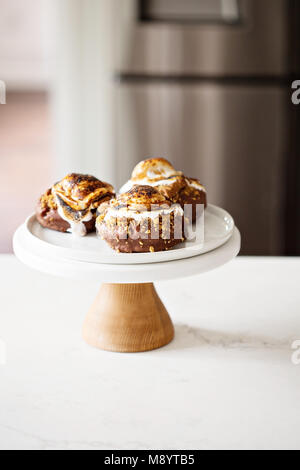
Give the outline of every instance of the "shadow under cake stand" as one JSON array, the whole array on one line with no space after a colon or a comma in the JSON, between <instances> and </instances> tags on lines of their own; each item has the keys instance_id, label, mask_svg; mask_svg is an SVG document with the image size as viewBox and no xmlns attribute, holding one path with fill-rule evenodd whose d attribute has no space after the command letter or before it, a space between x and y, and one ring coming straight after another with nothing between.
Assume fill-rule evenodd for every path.
<instances>
[{"instance_id":1,"label":"shadow under cake stand","mask_svg":"<svg viewBox=\"0 0 300 470\"><path fill-rule=\"evenodd\" d=\"M28 221L16 231L14 238L14 250L17 257L24 263L30 267L45 273L68 278L89 281L98 281L103 283L97 296L86 317L83 327L83 338L91 346L105 350L119 352L139 352L152 350L168 344L174 337L174 327L168 312L159 297L153 283L157 281L169 280L191 276L209 271L225 264L237 256L240 250L241 238L238 229L233 226L231 238L221 246L209 252L192 257L162 262L135 264L105 264L65 258L57 255L50 249L51 245L42 242L28 231Z\"/></svg>"}]
</instances>

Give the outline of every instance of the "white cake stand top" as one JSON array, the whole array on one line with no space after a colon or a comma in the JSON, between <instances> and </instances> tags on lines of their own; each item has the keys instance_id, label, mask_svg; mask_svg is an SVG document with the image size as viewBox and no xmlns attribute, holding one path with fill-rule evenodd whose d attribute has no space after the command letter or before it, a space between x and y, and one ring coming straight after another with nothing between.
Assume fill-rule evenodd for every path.
<instances>
[{"instance_id":1,"label":"white cake stand top","mask_svg":"<svg viewBox=\"0 0 300 470\"><path fill-rule=\"evenodd\" d=\"M77 261L107 264L139 264L158 263L188 258L208 252L220 247L229 240L233 233L234 227L234 221L230 214L223 209L210 204L205 211L204 217L200 217L197 226L198 230L196 239L191 240L177 245L171 250L151 253L118 253L110 248L106 242L97 237L96 233L92 233L85 237L79 237L73 236L69 233L63 233L43 228L37 220L35 215L30 216L25 222L23 233L24 243L26 238L28 248L32 247L39 250L41 256L60 258ZM196 232L195 224L193 228L194 236Z\"/></svg>"},{"instance_id":2,"label":"white cake stand top","mask_svg":"<svg viewBox=\"0 0 300 470\"><path fill-rule=\"evenodd\" d=\"M205 272L216 268L230 261L237 256L240 250L241 240L240 234L237 228L234 228L231 238L222 246L212 251L196 256L184 259L155 263L133 264L108 264L87 262L55 256L51 250L47 253L47 250L38 243L31 242L26 235L27 229L25 223L15 233L13 242L15 255L25 264L32 268L48 274L79 280L93 281L97 281L105 283L145 283L163 280L168 280L190 276Z\"/></svg>"}]
</instances>

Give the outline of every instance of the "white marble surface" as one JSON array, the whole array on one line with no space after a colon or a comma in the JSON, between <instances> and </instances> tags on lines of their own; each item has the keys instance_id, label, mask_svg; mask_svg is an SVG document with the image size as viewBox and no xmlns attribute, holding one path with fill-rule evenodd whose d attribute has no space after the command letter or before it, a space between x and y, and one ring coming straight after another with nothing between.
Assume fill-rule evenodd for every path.
<instances>
[{"instance_id":1,"label":"white marble surface","mask_svg":"<svg viewBox=\"0 0 300 470\"><path fill-rule=\"evenodd\" d=\"M176 339L169 346L153 352L131 355L102 352L86 346L81 339L81 327L85 313L97 291L97 285L68 281L40 274L23 266L12 256L1 255L0 260L0 337L7 347L6 365L0 365L0 449L274 449L300 449L300 366L292 365L292 341L300 338L300 259L241 258L215 271L185 280L161 283L157 287L175 323Z\"/></svg>"}]
</instances>

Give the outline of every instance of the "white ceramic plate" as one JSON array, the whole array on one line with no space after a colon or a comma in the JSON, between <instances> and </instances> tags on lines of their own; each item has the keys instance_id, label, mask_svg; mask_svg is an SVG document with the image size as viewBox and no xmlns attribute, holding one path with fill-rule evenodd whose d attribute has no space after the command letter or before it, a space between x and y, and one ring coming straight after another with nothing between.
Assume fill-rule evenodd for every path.
<instances>
[{"instance_id":1,"label":"white ceramic plate","mask_svg":"<svg viewBox=\"0 0 300 470\"><path fill-rule=\"evenodd\" d=\"M223 265L232 260L240 252L241 239L239 231L235 228L231 237L224 245L210 252L189 258L157 263L131 264L105 264L85 262L50 255L43 249L41 250L36 244L31 241L26 240L26 230L24 223L15 233L13 241L14 251L19 260L28 266L44 273L75 280L110 283L143 283L175 279L183 278L207 272Z\"/></svg>"},{"instance_id":2,"label":"white ceramic plate","mask_svg":"<svg viewBox=\"0 0 300 470\"><path fill-rule=\"evenodd\" d=\"M75 237L68 233L62 233L42 228L34 215L30 216L25 223L25 234L28 243L32 243L47 254L47 255L85 262L107 264L131 264L156 263L189 258L212 251L226 243L232 235L235 227L233 218L224 210L213 205L209 205L205 212L205 218L204 241L187 241L174 247L172 250L164 252L146 253L135 253L129 254L117 253L108 246L106 242L97 237L95 233L82 238Z\"/></svg>"}]
</instances>

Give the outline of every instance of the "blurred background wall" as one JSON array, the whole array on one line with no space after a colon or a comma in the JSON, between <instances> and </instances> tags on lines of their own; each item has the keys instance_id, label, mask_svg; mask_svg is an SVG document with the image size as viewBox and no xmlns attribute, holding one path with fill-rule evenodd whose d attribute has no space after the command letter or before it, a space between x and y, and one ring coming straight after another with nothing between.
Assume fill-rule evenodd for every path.
<instances>
[{"instance_id":1,"label":"blurred background wall","mask_svg":"<svg viewBox=\"0 0 300 470\"><path fill-rule=\"evenodd\" d=\"M7 93L5 105L0 105L0 173L1 177L0 194L0 210L1 220L0 243L0 252L10 252L12 248L11 240L13 232L25 216L33 211L37 193L43 191L53 176L53 166L54 156L51 148L52 126L49 110L48 94L50 87L49 69L53 37L47 15L48 5L47 1L41 0L0 0L0 79L6 83Z\"/></svg>"},{"instance_id":2,"label":"blurred background wall","mask_svg":"<svg viewBox=\"0 0 300 470\"><path fill-rule=\"evenodd\" d=\"M250 255L300 255L300 206L299 107L291 103L291 85L294 79L300 79L299 55L299 2L295 0L7 0L0 0L0 80L5 81L7 88L6 105L0 105L0 210L2 225L0 235L0 252L11 252L11 237L14 230L32 210L40 193L70 171L89 172L118 186L128 179L134 164L145 157L164 156L190 176L198 177L207 186L210 202L223 206L232 213L243 234L243 253Z\"/></svg>"}]
</instances>

